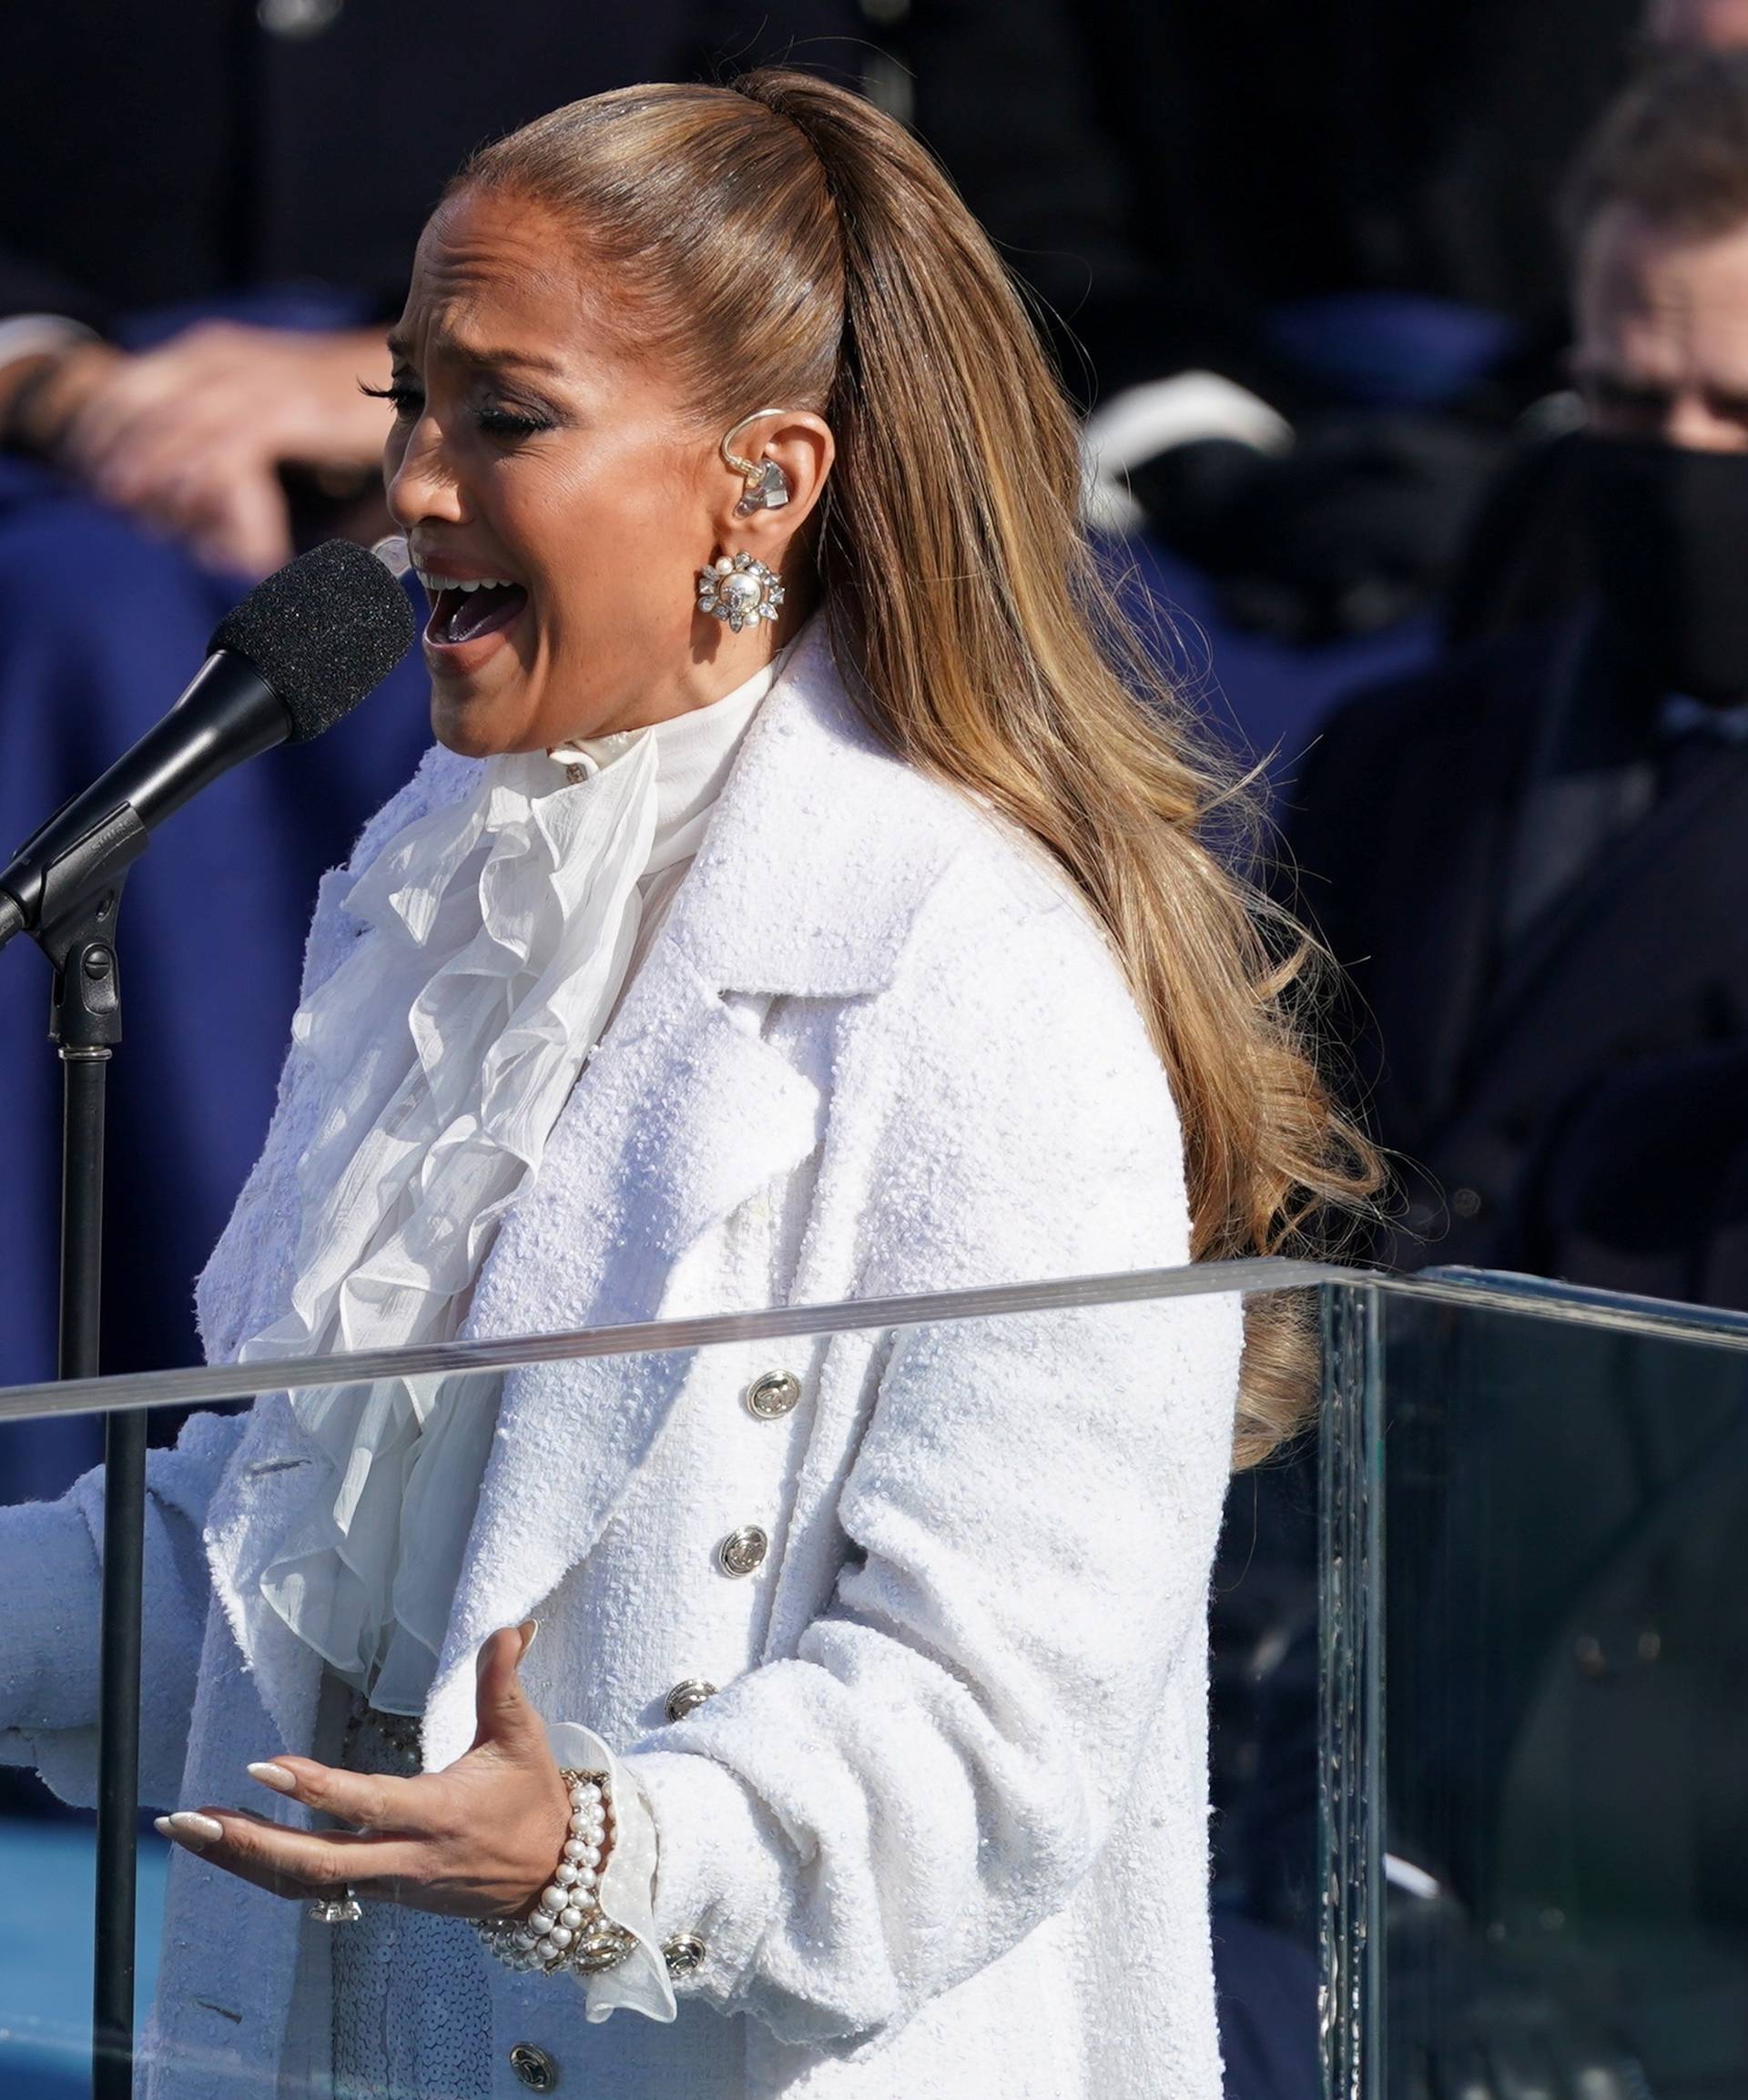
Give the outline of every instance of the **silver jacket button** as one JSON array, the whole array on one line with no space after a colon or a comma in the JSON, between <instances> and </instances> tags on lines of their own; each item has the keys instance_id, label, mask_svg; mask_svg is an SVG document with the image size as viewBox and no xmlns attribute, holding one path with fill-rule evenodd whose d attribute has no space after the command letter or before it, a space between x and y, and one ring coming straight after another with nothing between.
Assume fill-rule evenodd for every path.
<instances>
[{"instance_id":1,"label":"silver jacket button","mask_svg":"<svg viewBox=\"0 0 1748 2100\"><path fill-rule=\"evenodd\" d=\"M666 1694L664 1711L670 1723L681 1721L715 1694L718 1688L707 1680L692 1679L679 1681Z\"/></svg>"},{"instance_id":2,"label":"silver jacket button","mask_svg":"<svg viewBox=\"0 0 1748 2100\"><path fill-rule=\"evenodd\" d=\"M746 1393L746 1404L751 1413L760 1420L774 1420L784 1416L795 1407L800 1396L800 1381L791 1373L778 1371L768 1373L758 1378Z\"/></svg>"},{"instance_id":3,"label":"silver jacket button","mask_svg":"<svg viewBox=\"0 0 1748 2100\"><path fill-rule=\"evenodd\" d=\"M769 1544L768 1535L759 1527L744 1527L731 1533L722 1540L716 1550L717 1564L726 1574L735 1577L749 1575L758 1568L766 1558Z\"/></svg>"},{"instance_id":4,"label":"silver jacket button","mask_svg":"<svg viewBox=\"0 0 1748 2100\"><path fill-rule=\"evenodd\" d=\"M663 1953L669 1975L678 1978L692 1974L704 1963L707 1951L705 1943L694 1933L681 1933L672 1936L664 1943Z\"/></svg>"},{"instance_id":5,"label":"silver jacket button","mask_svg":"<svg viewBox=\"0 0 1748 2100\"><path fill-rule=\"evenodd\" d=\"M543 2049L530 2044L518 2044L509 2051L509 2060L519 2082L530 2090L540 2093L549 2093L556 2090L559 2081L559 2067L555 2060Z\"/></svg>"}]
</instances>

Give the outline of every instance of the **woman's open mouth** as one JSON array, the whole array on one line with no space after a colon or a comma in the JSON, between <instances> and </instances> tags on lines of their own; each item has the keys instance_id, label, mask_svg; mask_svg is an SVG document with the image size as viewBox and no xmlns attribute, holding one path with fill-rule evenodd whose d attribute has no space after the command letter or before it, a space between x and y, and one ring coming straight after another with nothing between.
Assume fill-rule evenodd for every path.
<instances>
[{"instance_id":1,"label":"woman's open mouth","mask_svg":"<svg viewBox=\"0 0 1748 2100\"><path fill-rule=\"evenodd\" d=\"M528 604L525 587L501 578L454 582L437 574L421 573L421 579L432 600L432 611L422 637L428 651L450 652L468 649L470 655L479 654L468 647L504 633Z\"/></svg>"}]
</instances>

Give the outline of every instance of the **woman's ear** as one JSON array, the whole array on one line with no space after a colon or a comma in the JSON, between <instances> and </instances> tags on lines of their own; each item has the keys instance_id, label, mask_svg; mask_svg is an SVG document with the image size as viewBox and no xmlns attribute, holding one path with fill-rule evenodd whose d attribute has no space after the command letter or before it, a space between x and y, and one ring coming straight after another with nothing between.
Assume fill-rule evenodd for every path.
<instances>
[{"instance_id":1,"label":"woman's ear","mask_svg":"<svg viewBox=\"0 0 1748 2100\"><path fill-rule=\"evenodd\" d=\"M835 443L828 423L810 411L773 411L738 430L729 451L757 468L775 466L787 491L788 501L772 507L768 501L741 509L749 492L747 476L740 469L720 462L720 496L713 521L717 544L726 553L745 551L780 572L787 551L819 502L835 457Z\"/></svg>"}]
</instances>

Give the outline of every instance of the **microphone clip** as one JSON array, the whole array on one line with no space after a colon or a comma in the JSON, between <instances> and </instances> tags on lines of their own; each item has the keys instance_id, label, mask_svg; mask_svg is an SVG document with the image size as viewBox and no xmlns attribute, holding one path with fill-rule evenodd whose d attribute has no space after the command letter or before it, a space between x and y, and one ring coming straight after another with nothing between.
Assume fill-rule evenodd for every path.
<instances>
[{"instance_id":1,"label":"microphone clip","mask_svg":"<svg viewBox=\"0 0 1748 2100\"><path fill-rule=\"evenodd\" d=\"M97 1058L106 1060L122 1037L122 1008L115 929L126 870L110 880L106 888L87 898L80 913L57 922L52 938L39 933L36 937L55 966L50 1038L58 1046L63 1061Z\"/></svg>"},{"instance_id":2,"label":"microphone clip","mask_svg":"<svg viewBox=\"0 0 1748 2100\"><path fill-rule=\"evenodd\" d=\"M20 850L12 867L29 867L29 857L36 855L40 867L25 884L0 892L0 949L18 932L30 932L57 970L90 917L100 925L113 918L128 870L151 842L149 831L131 805L124 804L66 837L55 836L66 828L64 814L51 819ZM50 847L53 857L39 863L44 846Z\"/></svg>"}]
</instances>

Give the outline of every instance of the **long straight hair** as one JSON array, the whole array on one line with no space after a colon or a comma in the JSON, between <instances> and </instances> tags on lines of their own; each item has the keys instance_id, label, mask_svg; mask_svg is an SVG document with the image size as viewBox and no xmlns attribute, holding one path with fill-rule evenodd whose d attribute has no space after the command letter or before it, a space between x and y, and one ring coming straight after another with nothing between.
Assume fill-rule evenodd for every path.
<instances>
[{"instance_id":1,"label":"long straight hair","mask_svg":"<svg viewBox=\"0 0 1748 2100\"><path fill-rule=\"evenodd\" d=\"M766 69L727 86L637 86L570 105L480 150L452 188L503 190L558 212L634 301L639 341L672 360L699 415L723 428L769 401L823 414L838 448L812 543L836 650L857 669L875 728L910 763L979 796L1040 841L1090 903L1112 941L1173 1087L1183 1129L1194 1259L1311 1250L1313 1222L1361 1207L1380 1179L1375 1154L1328 1101L1293 1018L1313 945L1240 874L1249 792L1199 746L1190 710L1149 663L1096 570L1079 523L1081 472L1075 422L1023 304L995 251L930 155L900 127L853 94L794 70ZM1254 1464L1301 1423L1311 1388L1311 1347L1298 1304L1278 1295L1248 1301L1234 1463Z\"/></svg>"}]
</instances>

